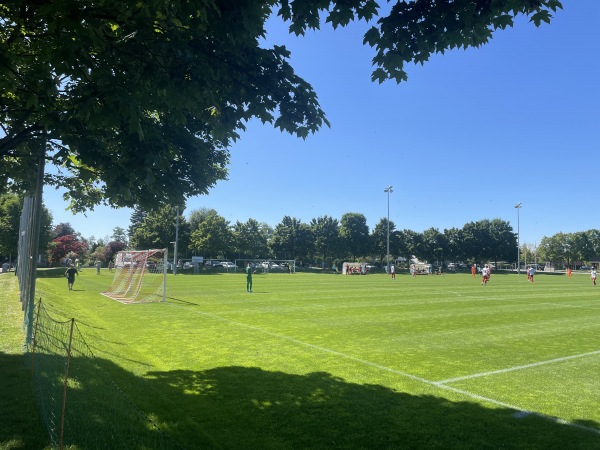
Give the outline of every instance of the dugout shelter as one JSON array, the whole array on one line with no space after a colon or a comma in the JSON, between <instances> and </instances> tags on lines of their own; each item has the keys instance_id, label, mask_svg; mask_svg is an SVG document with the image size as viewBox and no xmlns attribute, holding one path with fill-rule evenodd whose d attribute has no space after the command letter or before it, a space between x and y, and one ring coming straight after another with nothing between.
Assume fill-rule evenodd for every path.
<instances>
[{"instance_id":1,"label":"dugout shelter","mask_svg":"<svg viewBox=\"0 0 600 450\"><path fill-rule=\"evenodd\" d=\"M342 268L342 273L345 275L356 275L354 274L364 275L369 273L369 269L367 267L367 263L353 262L344 262Z\"/></svg>"}]
</instances>

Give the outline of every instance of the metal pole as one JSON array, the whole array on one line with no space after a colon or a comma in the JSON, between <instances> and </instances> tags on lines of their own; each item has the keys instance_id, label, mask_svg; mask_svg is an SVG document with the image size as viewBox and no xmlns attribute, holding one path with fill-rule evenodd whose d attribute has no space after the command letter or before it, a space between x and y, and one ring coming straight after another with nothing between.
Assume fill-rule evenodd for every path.
<instances>
[{"instance_id":1,"label":"metal pole","mask_svg":"<svg viewBox=\"0 0 600 450\"><path fill-rule=\"evenodd\" d=\"M389 248L390 223L389 218L389 205L390 193L393 192L393 186L389 185L385 190L384 188L384 192L387 192L387 246L386 252L387 256L387 266L386 273L389 273L390 267L389 257L390 253Z\"/></svg>"},{"instance_id":2,"label":"metal pole","mask_svg":"<svg viewBox=\"0 0 600 450\"><path fill-rule=\"evenodd\" d=\"M176 233L174 249L174 263L173 274L176 275L177 273L177 268L178 248L178 239L179 219L179 206L177 206L176 209Z\"/></svg>"},{"instance_id":3,"label":"metal pole","mask_svg":"<svg viewBox=\"0 0 600 450\"><path fill-rule=\"evenodd\" d=\"M59 448L62 450L64 447L64 436L65 420L66 410L67 392L69 376L69 369L71 360L73 332L75 321L73 317L70 322L71 322L70 332L68 345L66 359L66 363L64 380L63 387L62 411L61 413L60 436L60 444Z\"/></svg>"},{"instance_id":4,"label":"metal pole","mask_svg":"<svg viewBox=\"0 0 600 450\"><path fill-rule=\"evenodd\" d=\"M46 145L45 138L42 142L38 162L38 171L33 206L33 213L31 219L31 226L30 237L31 239L30 254L23 257L29 257L30 263L28 277L29 282L28 285L30 290L28 294L27 311L27 328L26 343L31 344L33 337L33 328L35 297L36 275L39 248L39 244L42 209L42 200L44 180Z\"/></svg>"},{"instance_id":5,"label":"metal pole","mask_svg":"<svg viewBox=\"0 0 600 450\"><path fill-rule=\"evenodd\" d=\"M166 249L165 248L165 253L163 263L163 292L162 301L166 303L166 280L167 276L168 256L168 245Z\"/></svg>"},{"instance_id":6,"label":"metal pole","mask_svg":"<svg viewBox=\"0 0 600 450\"><path fill-rule=\"evenodd\" d=\"M517 233L518 243L517 247L518 253L517 270L517 274L520 275L520 215L519 215L522 204L523 203L519 202L514 206L517 210L518 224L518 229Z\"/></svg>"}]
</instances>

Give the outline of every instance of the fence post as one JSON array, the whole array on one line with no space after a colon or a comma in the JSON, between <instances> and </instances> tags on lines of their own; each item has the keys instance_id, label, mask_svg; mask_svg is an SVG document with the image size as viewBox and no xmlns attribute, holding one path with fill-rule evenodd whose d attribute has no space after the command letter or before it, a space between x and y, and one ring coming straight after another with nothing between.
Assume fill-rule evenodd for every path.
<instances>
[{"instance_id":1,"label":"fence post","mask_svg":"<svg viewBox=\"0 0 600 450\"><path fill-rule=\"evenodd\" d=\"M40 311L42 304L42 299L40 298L38 305L37 311L37 315L35 319L35 325L33 333L32 348L32 352L31 356L32 360L32 376L34 375L35 367L35 359L36 341L39 321L40 319Z\"/></svg>"},{"instance_id":2,"label":"fence post","mask_svg":"<svg viewBox=\"0 0 600 450\"><path fill-rule=\"evenodd\" d=\"M66 401L68 381L70 363L72 344L73 331L74 327L75 320L76 319L72 318L67 351L67 355L65 373L63 392L63 397L61 419L60 444L60 449L62 450L64 445L63 438L64 440L64 425L66 409Z\"/></svg>"}]
</instances>

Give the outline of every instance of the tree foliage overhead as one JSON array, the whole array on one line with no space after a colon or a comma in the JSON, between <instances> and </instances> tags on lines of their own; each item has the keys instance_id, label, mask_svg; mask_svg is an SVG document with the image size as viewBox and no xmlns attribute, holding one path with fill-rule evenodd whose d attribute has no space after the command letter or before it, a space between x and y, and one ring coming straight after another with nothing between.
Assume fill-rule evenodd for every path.
<instances>
[{"instance_id":1,"label":"tree foliage overhead","mask_svg":"<svg viewBox=\"0 0 600 450\"><path fill-rule=\"evenodd\" d=\"M375 49L373 80L406 80L405 63L423 63L432 54L457 47L480 46L489 40L494 30L512 25L515 16L525 14L537 25L550 20L551 12L562 6L558 0L475 0L445 1L419 0L395 2L387 16L379 17L380 9L375 0L269 0L140 1L128 0L55 0L51 2L9 0L0 4L0 117L0 183L17 191L30 190L33 183L31 167L44 150L47 161L59 170L46 175L46 183L65 187L72 211L82 211L104 202L114 206L140 206L148 211L164 204L182 204L186 197L207 193L216 182L227 177L228 147L239 136L248 120L255 118L303 138L329 123L310 84L294 73L285 46L264 47L265 21L274 14L289 22L290 32L298 34L320 27L322 20L336 28L356 19L378 21L364 36L364 42Z\"/></svg>"}]
</instances>

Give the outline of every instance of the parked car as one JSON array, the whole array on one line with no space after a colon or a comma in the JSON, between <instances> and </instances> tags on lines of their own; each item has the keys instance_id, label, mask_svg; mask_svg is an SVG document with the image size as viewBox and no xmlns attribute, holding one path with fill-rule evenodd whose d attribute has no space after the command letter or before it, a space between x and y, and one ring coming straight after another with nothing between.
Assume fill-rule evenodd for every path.
<instances>
[{"instance_id":1,"label":"parked car","mask_svg":"<svg viewBox=\"0 0 600 450\"><path fill-rule=\"evenodd\" d=\"M590 266L582 266L581 265L580 270L589 271L593 268Z\"/></svg>"},{"instance_id":2,"label":"parked car","mask_svg":"<svg viewBox=\"0 0 600 450\"><path fill-rule=\"evenodd\" d=\"M238 267L233 263L228 261L224 261L220 263L223 265L221 266L227 269L232 269Z\"/></svg>"},{"instance_id":3,"label":"parked car","mask_svg":"<svg viewBox=\"0 0 600 450\"><path fill-rule=\"evenodd\" d=\"M189 262L185 262L183 265L183 269L192 269L193 267L193 263Z\"/></svg>"}]
</instances>

